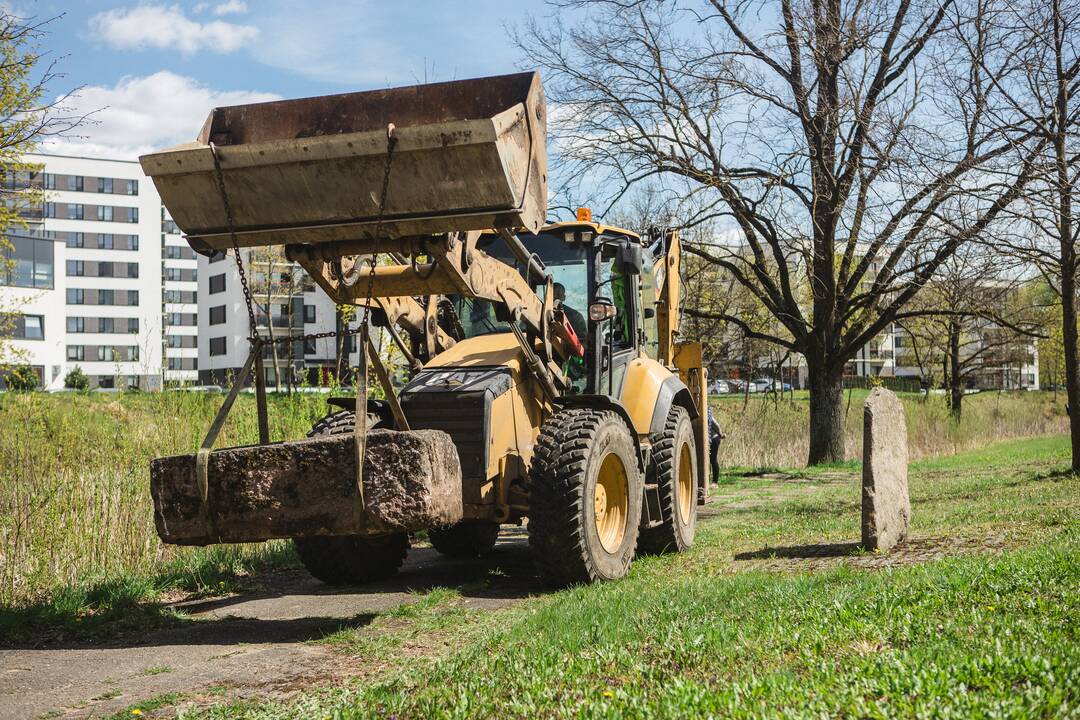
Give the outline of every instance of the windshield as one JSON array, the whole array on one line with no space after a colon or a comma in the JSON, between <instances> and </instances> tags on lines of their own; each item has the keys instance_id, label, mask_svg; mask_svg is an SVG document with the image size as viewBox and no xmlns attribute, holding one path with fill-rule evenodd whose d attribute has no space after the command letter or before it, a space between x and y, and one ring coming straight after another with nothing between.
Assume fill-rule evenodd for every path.
<instances>
[{"instance_id":1,"label":"windshield","mask_svg":"<svg viewBox=\"0 0 1080 720\"><path fill-rule=\"evenodd\" d=\"M543 261L553 278L554 307L562 307L581 341L585 342L586 324L584 318L588 303L588 246L582 243L567 244L562 235L544 233L537 235L519 235L527 249ZM461 329L454 327L451 333L460 339L499 332L509 332L509 326L496 318L492 303L481 299L447 295ZM491 256L523 272L523 268L499 236L485 235L478 242L478 247ZM546 288L543 284L533 287L542 299L545 294Z\"/></svg>"}]
</instances>

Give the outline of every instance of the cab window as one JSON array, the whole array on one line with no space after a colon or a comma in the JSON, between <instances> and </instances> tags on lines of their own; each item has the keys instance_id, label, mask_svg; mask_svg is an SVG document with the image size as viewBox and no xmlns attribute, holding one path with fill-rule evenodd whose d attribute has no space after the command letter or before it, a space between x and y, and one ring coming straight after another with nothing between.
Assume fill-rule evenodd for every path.
<instances>
[{"instance_id":1,"label":"cab window","mask_svg":"<svg viewBox=\"0 0 1080 720\"><path fill-rule=\"evenodd\" d=\"M625 274L616 265L616 245L605 245L601 251L597 295L612 300L617 314L610 322L610 336L615 351L634 347L632 311L634 307L630 296L634 289L633 277Z\"/></svg>"}]
</instances>

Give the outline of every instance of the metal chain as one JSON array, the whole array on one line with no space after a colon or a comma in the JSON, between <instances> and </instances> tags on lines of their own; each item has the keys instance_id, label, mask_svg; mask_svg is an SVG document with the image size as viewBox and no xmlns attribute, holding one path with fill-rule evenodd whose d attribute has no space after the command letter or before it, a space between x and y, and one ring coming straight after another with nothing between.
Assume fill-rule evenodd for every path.
<instances>
[{"instance_id":1,"label":"metal chain","mask_svg":"<svg viewBox=\"0 0 1080 720\"><path fill-rule=\"evenodd\" d=\"M397 140L394 136L395 127L393 123L389 123L387 127L387 151L375 229L374 234L370 269L365 297L365 311L363 321L361 325L362 333L362 343L364 347L360 352L365 352L369 333L368 329L379 248L379 244L383 228L385 208L393 158L393 153Z\"/></svg>"},{"instance_id":2,"label":"metal chain","mask_svg":"<svg viewBox=\"0 0 1080 720\"><path fill-rule=\"evenodd\" d=\"M216 146L212 141L209 145L212 155L219 192L225 210L227 226L232 242L236 264L249 318L249 338L253 341L259 341L260 339L254 311L252 296L247 281L244 264L240 254L235 228L234 216L226 189L224 177ZM270 315L268 307L268 316Z\"/></svg>"}]
</instances>

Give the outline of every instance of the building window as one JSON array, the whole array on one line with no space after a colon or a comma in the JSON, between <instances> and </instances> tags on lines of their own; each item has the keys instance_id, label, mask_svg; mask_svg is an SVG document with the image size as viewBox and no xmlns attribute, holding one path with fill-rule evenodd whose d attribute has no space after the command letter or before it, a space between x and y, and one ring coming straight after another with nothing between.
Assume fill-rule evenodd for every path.
<instances>
[{"instance_id":1,"label":"building window","mask_svg":"<svg viewBox=\"0 0 1080 720\"><path fill-rule=\"evenodd\" d=\"M98 318L98 332L101 333L110 334L115 332L115 328L114 319L110 317Z\"/></svg>"},{"instance_id":2,"label":"building window","mask_svg":"<svg viewBox=\"0 0 1080 720\"><path fill-rule=\"evenodd\" d=\"M139 220L139 213L138 208L129 208L128 213L128 221L131 223L137 223Z\"/></svg>"},{"instance_id":3,"label":"building window","mask_svg":"<svg viewBox=\"0 0 1080 720\"><path fill-rule=\"evenodd\" d=\"M84 190L84 176L74 176L74 190L80 192Z\"/></svg>"},{"instance_id":4,"label":"building window","mask_svg":"<svg viewBox=\"0 0 1080 720\"><path fill-rule=\"evenodd\" d=\"M66 292L66 302L70 305L81 305L85 303L85 293L83 289L79 288L68 288Z\"/></svg>"},{"instance_id":5,"label":"building window","mask_svg":"<svg viewBox=\"0 0 1080 720\"><path fill-rule=\"evenodd\" d=\"M117 358L113 347L108 346L97 346L97 361L112 361Z\"/></svg>"},{"instance_id":6,"label":"building window","mask_svg":"<svg viewBox=\"0 0 1080 720\"><path fill-rule=\"evenodd\" d=\"M69 205L69 218L84 220L85 210L84 205L80 204Z\"/></svg>"},{"instance_id":7,"label":"building window","mask_svg":"<svg viewBox=\"0 0 1080 720\"><path fill-rule=\"evenodd\" d=\"M81 361L85 359L85 347L80 345L67 345L67 360L72 361Z\"/></svg>"},{"instance_id":8,"label":"building window","mask_svg":"<svg viewBox=\"0 0 1080 720\"><path fill-rule=\"evenodd\" d=\"M316 355L316 341L313 339L305 339L303 342L303 351L304 355Z\"/></svg>"},{"instance_id":9,"label":"building window","mask_svg":"<svg viewBox=\"0 0 1080 720\"><path fill-rule=\"evenodd\" d=\"M226 337L218 337L216 338L211 338L209 342L209 356L217 356L224 355L226 351Z\"/></svg>"},{"instance_id":10,"label":"building window","mask_svg":"<svg viewBox=\"0 0 1080 720\"><path fill-rule=\"evenodd\" d=\"M226 286L225 275L223 272L222 274L211 276L209 279L209 293L214 294L219 293L224 291Z\"/></svg>"},{"instance_id":11,"label":"building window","mask_svg":"<svg viewBox=\"0 0 1080 720\"><path fill-rule=\"evenodd\" d=\"M114 234L98 234L98 249L114 249Z\"/></svg>"},{"instance_id":12,"label":"building window","mask_svg":"<svg viewBox=\"0 0 1080 720\"><path fill-rule=\"evenodd\" d=\"M209 310L209 324L214 325L223 324L226 318L225 305L211 307Z\"/></svg>"},{"instance_id":13,"label":"building window","mask_svg":"<svg viewBox=\"0 0 1080 720\"><path fill-rule=\"evenodd\" d=\"M166 268L166 275L165 279L168 281L181 281L181 273L180 269L174 268Z\"/></svg>"},{"instance_id":14,"label":"building window","mask_svg":"<svg viewBox=\"0 0 1080 720\"><path fill-rule=\"evenodd\" d=\"M129 249L136 252L139 248L139 239L138 235L129 235Z\"/></svg>"},{"instance_id":15,"label":"building window","mask_svg":"<svg viewBox=\"0 0 1080 720\"><path fill-rule=\"evenodd\" d=\"M83 260L68 260L66 263L66 275L70 277L79 277L85 275L85 265Z\"/></svg>"},{"instance_id":16,"label":"building window","mask_svg":"<svg viewBox=\"0 0 1080 720\"><path fill-rule=\"evenodd\" d=\"M139 265L136 263L127 263L127 277L133 279L139 277Z\"/></svg>"},{"instance_id":17,"label":"building window","mask_svg":"<svg viewBox=\"0 0 1080 720\"><path fill-rule=\"evenodd\" d=\"M114 277L114 264L111 262L98 262L98 277Z\"/></svg>"},{"instance_id":18,"label":"building window","mask_svg":"<svg viewBox=\"0 0 1080 720\"><path fill-rule=\"evenodd\" d=\"M114 290L110 289L98 290L98 305L115 305L115 295Z\"/></svg>"},{"instance_id":19,"label":"building window","mask_svg":"<svg viewBox=\"0 0 1080 720\"><path fill-rule=\"evenodd\" d=\"M72 333L81 333L85 332L85 317L67 317L66 322L67 332Z\"/></svg>"},{"instance_id":20,"label":"building window","mask_svg":"<svg viewBox=\"0 0 1080 720\"><path fill-rule=\"evenodd\" d=\"M112 194L114 182L112 178L98 178L98 193L107 193Z\"/></svg>"},{"instance_id":21,"label":"building window","mask_svg":"<svg viewBox=\"0 0 1080 720\"><path fill-rule=\"evenodd\" d=\"M139 292L136 290L129 290L127 294L127 305L132 306L139 306Z\"/></svg>"},{"instance_id":22,"label":"building window","mask_svg":"<svg viewBox=\"0 0 1080 720\"><path fill-rule=\"evenodd\" d=\"M53 289L54 242L50 239L15 235L7 237L9 245L1 249L3 258L10 263L0 264L0 284L21 287L44 289Z\"/></svg>"},{"instance_id":23,"label":"building window","mask_svg":"<svg viewBox=\"0 0 1080 720\"><path fill-rule=\"evenodd\" d=\"M85 248L85 234L81 232L76 233L68 233L67 235L66 246L70 248Z\"/></svg>"},{"instance_id":24,"label":"building window","mask_svg":"<svg viewBox=\"0 0 1080 720\"><path fill-rule=\"evenodd\" d=\"M44 320L43 316L37 315L15 315L13 324L11 331L10 336L16 339L27 340L44 340Z\"/></svg>"},{"instance_id":25,"label":"building window","mask_svg":"<svg viewBox=\"0 0 1080 720\"><path fill-rule=\"evenodd\" d=\"M52 173L44 173L44 188L48 190L56 190L56 175Z\"/></svg>"},{"instance_id":26,"label":"building window","mask_svg":"<svg viewBox=\"0 0 1080 720\"><path fill-rule=\"evenodd\" d=\"M133 334L137 334L139 331L139 318L129 318L127 322L128 322L128 333Z\"/></svg>"},{"instance_id":27,"label":"building window","mask_svg":"<svg viewBox=\"0 0 1080 720\"><path fill-rule=\"evenodd\" d=\"M100 221L111 221L114 219L113 208L112 206L97 206L97 219Z\"/></svg>"},{"instance_id":28,"label":"building window","mask_svg":"<svg viewBox=\"0 0 1080 720\"><path fill-rule=\"evenodd\" d=\"M314 305L309 305L305 304L303 308L303 322L307 324L316 322L316 309Z\"/></svg>"},{"instance_id":29,"label":"building window","mask_svg":"<svg viewBox=\"0 0 1080 720\"><path fill-rule=\"evenodd\" d=\"M127 180L127 195L138 195L138 180Z\"/></svg>"},{"instance_id":30,"label":"building window","mask_svg":"<svg viewBox=\"0 0 1080 720\"><path fill-rule=\"evenodd\" d=\"M136 344L132 346L128 346L127 351L127 357L128 361L139 361L139 348Z\"/></svg>"}]
</instances>

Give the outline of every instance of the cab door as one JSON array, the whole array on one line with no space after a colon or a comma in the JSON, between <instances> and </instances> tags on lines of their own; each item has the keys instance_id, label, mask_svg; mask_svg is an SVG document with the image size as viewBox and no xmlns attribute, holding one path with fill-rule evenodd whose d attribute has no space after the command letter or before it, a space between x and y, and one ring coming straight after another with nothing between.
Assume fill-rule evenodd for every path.
<instances>
[{"instance_id":1,"label":"cab door","mask_svg":"<svg viewBox=\"0 0 1080 720\"><path fill-rule=\"evenodd\" d=\"M597 250L596 259L594 297L610 299L615 311L614 317L597 322L590 318L590 332L598 340L593 344L597 351L595 366L600 369L597 386L593 392L618 398L621 394L628 364L638 355L639 341L638 298L638 276L634 273L628 272L619 255L619 243L605 243Z\"/></svg>"}]
</instances>

